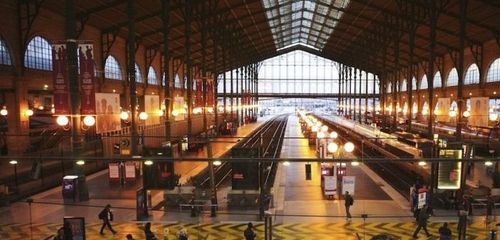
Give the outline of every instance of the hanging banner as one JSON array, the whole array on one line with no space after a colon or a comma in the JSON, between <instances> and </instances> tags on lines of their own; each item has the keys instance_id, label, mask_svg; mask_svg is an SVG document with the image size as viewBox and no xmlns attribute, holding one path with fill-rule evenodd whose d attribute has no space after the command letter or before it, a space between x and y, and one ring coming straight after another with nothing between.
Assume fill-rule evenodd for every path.
<instances>
[{"instance_id":1,"label":"hanging banner","mask_svg":"<svg viewBox=\"0 0 500 240\"><path fill-rule=\"evenodd\" d=\"M462 169L461 158L462 160L462 149L439 149L439 158L443 158L456 160L456 162L452 161L453 162L439 162L438 167L438 189L459 189L460 185Z\"/></svg>"},{"instance_id":2,"label":"hanging banner","mask_svg":"<svg viewBox=\"0 0 500 240\"><path fill-rule=\"evenodd\" d=\"M145 110L148 115L148 117L146 120L146 125L152 125L159 124L160 122L160 117L158 114L160 107L159 96L157 95L145 95L144 98L145 106Z\"/></svg>"},{"instance_id":3,"label":"hanging banner","mask_svg":"<svg viewBox=\"0 0 500 240\"><path fill-rule=\"evenodd\" d=\"M209 107L213 107L214 105L214 80L212 79L208 79L207 82L207 106Z\"/></svg>"},{"instance_id":4,"label":"hanging banner","mask_svg":"<svg viewBox=\"0 0 500 240\"><path fill-rule=\"evenodd\" d=\"M451 104L451 102L450 98L438 98L438 100L435 108L434 113L436 116L436 120L442 122L448 122L449 120L449 112Z\"/></svg>"},{"instance_id":5,"label":"hanging banner","mask_svg":"<svg viewBox=\"0 0 500 240\"><path fill-rule=\"evenodd\" d=\"M474 126L488 127L489 113L489 98L487 97L471 97L470 100L470 116L468 120L469 125Z\"/></svg>"},{"instance_id":6,"label":"hanging banner","mask_svg":"<svg viewBox=\"0 0 500 240\"><path fill-rule=\"evenodd\" d=\"M101 133L105 132L121 130L120 107L120 99L119 94L109 93L95 93L96 109L97 118L96 123L96 129L97 133Z\"/></svg>"},{"instance_id":7,"label":"hanging banner","mask_svg":"<svg viewBox=\"0 0 500 240\"><path fill-rule=\"evenodd\" d=\"M54 100L55 115L70 115L69 98L69 85L67 73L67 63L66 44L53 44L52 47L53 71Z\"/></svg>"},{"instance_id":8,"label":"hanging banner","mask_svg":"<svg viewBox=\"0 0 500 240\"><path fill-rule=\"evenodd\" d=\"M177 121L185 120L184 119L184 114L186 113L185 108L185 102L184 97L179 96L175 96L177 97L174 97L173 107L172 114L174 116L174 120Z\"/></svg>"},{"instance_id":9,"label":"hanging banner","mask_svg":"<svg viewBox=\"0 0 500 240\"><path fill-rule=\"evenodd\" d=\"M202 84L202 80L200 79L196 79L195 82L195 106L193 107L203 107L203 98L202 91L203 89Z\"/></svg>"},{"instance_id":10,"label":"hanging banner","mask_svg":"<svg viewBox=\"0 0 500 240\"><path fill-rule=\"evenodd\" d=\"M80 83L81 93L81 115L96 115L95 90L95 76L94 69L93 48L93 44L90 43L78 44L79 70Z\"/></svg>"}]
</instances>

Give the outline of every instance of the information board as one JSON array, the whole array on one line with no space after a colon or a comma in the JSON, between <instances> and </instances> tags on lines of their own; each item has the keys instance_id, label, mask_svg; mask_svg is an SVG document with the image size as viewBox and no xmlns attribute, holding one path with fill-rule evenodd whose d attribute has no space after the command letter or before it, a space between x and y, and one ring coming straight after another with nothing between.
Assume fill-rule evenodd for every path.
<instances>
[{"instance_id":1,"label":"information board","mask_svg":"<svg viewBox=\"0 0 500 240\"><path fill-rule=\"evenodd\" d=\"M347 190L351 196L355 194L355 176L343 176L342 181L342 187L343 195Z\"/></svg>"},{"instance_id":2,"label":"information board","mask_svg":"<svg viewBox=\"0 0 500 240\"><path fill-rule=\"evenodd\" d=\"M334 195L337 189L337 181L336 176L323 176L324 178L324 194L327 195Z\"/></svg>"},{"instance_id":3,"label":"information board","mask_svg":"<svg viewBox=\"0 0 500 240\"><path fill-rule=\"evenodd\" d=\"M135 163L133 162L126 162L125 165L125 178L128 180L134 180L136 177Z\"/></svg>"},{"instance_id":4,"label":"information board","mask_svg":"<svg viewBox=\"0 0 500 240\"><path fill-rule=\"evenodd\" d=\"M120 177L119 164L117 163L109 163L109 179L113 181L119 181Z\"/></svg>"}]
</instances>

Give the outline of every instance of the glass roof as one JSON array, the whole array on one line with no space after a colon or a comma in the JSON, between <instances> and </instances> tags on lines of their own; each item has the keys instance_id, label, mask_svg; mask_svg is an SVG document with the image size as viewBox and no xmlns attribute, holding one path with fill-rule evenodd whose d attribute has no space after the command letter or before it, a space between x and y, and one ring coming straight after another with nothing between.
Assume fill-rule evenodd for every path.
<instances>
[{"instance_id":1,"label":"glass roof","mask_svg":"<svg viewBox=\"0 0 500 240\"><path fill-rule=\"evenodd\" d=\"M279 50L292 46L299 45L303 45L318 50L322 50L328 40L343 12L337 10L331 7L340 8L345 8L348 4L350 0L262 0L273 36L276 47Z\"/></svg>"}]
</instances>

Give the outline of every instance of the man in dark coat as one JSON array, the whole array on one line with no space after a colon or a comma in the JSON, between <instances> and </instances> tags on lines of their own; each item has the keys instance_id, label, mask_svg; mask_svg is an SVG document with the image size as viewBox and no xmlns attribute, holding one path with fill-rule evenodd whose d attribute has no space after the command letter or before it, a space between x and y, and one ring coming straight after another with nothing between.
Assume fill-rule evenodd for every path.
<instances>
[{"instance_id":1,"label":"man in dark coat","mask_svg":"<svg viewBox=\"0 0 500 240\"><path fill-rule=\"evenodd\" d=\"M413 235L413 238L417 238L417 236L420 230L423 228L428 238L429 237L432 235L428 232L427 227L427 222L429 218L429 214L428 212L427 205L424 205L422 209L420 211L418 215L417 222L418 225Z\"/></svg>"},{"instance_id":2,"label":"man in dark coat","mask_svg":"<svg viewBox=\"0 0 500 240\"><path fill-rule=\"evenodd\" d=\"M244 234L245 240L254 240L256 237L256 235L254 231L253 230L253 225L250 221L247 226L247 228L244 232Z\"/></svg>"},{"instance_id":3,"label":"man in dark coat","mask_svg":"<svg viewBox=\"0 0 500 240\"><path fill-rule=\"evenodd\" d=\"M350 208L353 204L354 200L351 195L350 195L348 191L346 191L345 194L344 198L345 202L346 218L347 222L351 222L351 219L352 217L350 213Z\"/></svg>"},{"instance_id":4,"label":"man in dark coat","mask_svg":"<svg viewBox=\"0 0 500 240\"><path fill-rule=\"evenodd\" d=\"M100 212L98 216L103 222L103 224L101 228L100 233L102 235L104 234L103 231L106 226L108 227L113 234L116 234L116 231L114 230L113 229L110 222L113 221L113 214L111 211L111 205L107 204L104 209Z\"/></svg>"}]
</instances>

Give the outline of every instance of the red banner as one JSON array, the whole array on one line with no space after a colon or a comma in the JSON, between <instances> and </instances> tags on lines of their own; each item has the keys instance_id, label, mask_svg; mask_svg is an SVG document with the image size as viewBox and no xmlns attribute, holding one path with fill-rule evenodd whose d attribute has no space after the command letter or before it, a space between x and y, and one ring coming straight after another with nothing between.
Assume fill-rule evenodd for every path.
<instances>
[{"instance_id":1,"label":"red banner","mask_svg":"<svg viewBox=\"0 0 500 240\"><path fill-rule=\"evenodd\" d=\"M195 80L196 87L195 100L195 107L203 107L203 98L202 91L203 89L202 84L202 80L200 79L196 79L198 80Z\"/></svg>"},{"instance_id":2,"label":"red banner","mask_svg":"<svg viewBox=\"0 0 500 240\"><path fill-rule=\"evenodd\" d=\"M81 115L96 115L95 89L95 76L94 69L93 48L93 44L85 43L78 45L78 51L80 67L80 75L81 101Z\"/></svg>"},{"instance_id":3,"label":"red banner","mask_svg":"<svg viewBox=\"0 0 500 240\"><path fill-rule=\"evenodd\" d=\"M69 98L69 87L67 73L67 63L66 44L53 44L52 47L53 71L54 102L54 106L55 110L54 115L70 115Z\"/></svg>"},{"instance_id":4,"label":"red banner","mask_svg":"<svg viewBox=\"0 0 500 240\"><path fill-rule=\"evenodd\" d=\"M214 83L213 79L208 79L207 82L207 106L209 107L213 107L214 105Z\"/></svg>"}]
</instances>

